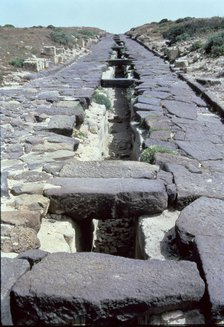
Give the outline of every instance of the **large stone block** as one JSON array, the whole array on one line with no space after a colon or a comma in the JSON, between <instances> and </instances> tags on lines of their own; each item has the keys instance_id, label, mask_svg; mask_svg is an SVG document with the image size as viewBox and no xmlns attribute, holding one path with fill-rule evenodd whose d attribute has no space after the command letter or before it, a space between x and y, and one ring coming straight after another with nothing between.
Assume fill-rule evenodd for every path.
<instances>
[{"instance_id":1,"label":"large stone block","mask_svg":"<svg viewBox=\"0 0 224 327\"><path fill-rule=\"evenodd\" d=\"M48 182L54 185L50 188L45 190L45 194L50 200L49 212L61 214L63 213L75 219L108 219L122 217L137 217L143 214L147 214L161 212L167 207L167 194L163 182L158 180L136 179L131 178L127 179L115 178L55 178Z\"/></svg>"},{"instance_id":2,"label":"large stone block","mask_svg":"<svg viewBox=\"0 0 224 327\"><path fill-rule=\"evenodd\" d=\"M75 116L57 115L53 115L55 116L51 117L47 127L47 129L56 133L61 134L67 136L71 136L73 131L73 129L75 126L76 121L76 117Z\"/></svg>"},{"instance_id":3,"label":"large stone block","mask_svg":"<svg viewBox=\"0 0 224 327\"><path fill-rule=\"evenodd\" d=\"M41 53L47 56L55 56L56 54L56 47L54 46L43 46L42 51L41 49Z\"/></svg>"},{"instance_id":4,"label":"large stone block","mask_svg":"<svg viewBox=\"0 0 224 327\"><path fill-rule=\"evenodd\" d=\"M40 247L40 243L38 238L37 237L37 233L33 229L26 227L22 227L18 226L11 229L7 238L2 238L1 241L1 247L2 251L7 253L12 252L18 253L26 251L26 250L38 248Z\"/></svg>"},{"instance_id":5,"label":"large stone block","mask_svg":"<svg viewBox=\"0 0 224 327\"><path fill-rule=\"evenodd\" d=\"M28 262L24 260L13 259L7 258L1 258L1 325L5 326L12 325L12 321L10 303L10 292L12 287L15 283L17 279L29 270L30 266Z\"/></svg>"},{"instance_id":6,"label":"large stone block","mask_svg":"<svg viewBox=\"0 0 224 327\"><path fill-rule=\"evenodd\" d=\"M175 229L175 223L179 215L179 211L172 211L164 210L161 214L150 216L143 216L139 218L137 229L136 249L136 253L137 257L142 259L146 259L150 258L163 260L168 259L177 259L178 253L175 240L176 236Z\"/></svg>"},{"instance_id":7,"label":"large stone block","mask_svg":"<svg viewBox=\"0 0 224 327\"><path fill-rule=\"evenodd\" d=\"M220 199L224 199L224 190L223 186L224 180L224 174L220 172L213 172L198 166L195 161L186 161L186 165L182 165L180 159L180 164L164 164L165 170L172 172L174 177L174 181L176 185L177 191L177 208L182 209L196 199L203 196L207 197ZM179 158L175 155L173 159ZM158 160L155 162L158 164Z\"/></svg>"},{"instance_id":8,"label":"large stone block","mask_svg":"<svg viewBox=\"0 0 224 327\"><path fill-rule=\"evenodd\" d=\"M106 161L75 161L65 164L60 172L59 177L70 177L81 178L85 177L98 178L138 178L155 179L157 175L158 170L159 170L158 166L148 164L148 163L129 161L125 161L110 160Z\"/></svg>"},{"instance_id":9,"label":"large stone block","mask_svg":"<svg viewBox=\"0 0 224 327\"><path fill-rule=\"evenodd\" d=\"M179 242L184 251L188 251L191 250L194 240L195 236L200 235L208 235L216 237L217 236L222 237L224 234L224 202L223 200L207 198L208 197L201 197L182 210L179 217L176 222L176 229Z\"/></svg>"},{"instance_id":10,"label":"large stone block","mask_svg":"<svg viewBox=\"0 0 224 327\"><path fill-rule=\"evenodd\" d=\"M45 324L65 325L74 324L77 320L82 319L87 323L107 321L126 321L148 310L155 313L184 308L191 308L201 299L204 293L204 283L201 279L195 263L184 261L180 262L170 261L148 260L147 261L130 259L105 254L91 253L78 253L74 254L62 253L55 253L47 256L14 285L12 293L12 305L15 324Z\"/></svg>"},{"instance_id":11,"label":"large stone block","mask_svg":"<svg viewBox=\"0 0 224 327\"><path fill-rule=\"evenodd\" d=\"M208 310L207 315L208 321L215 322L224 321L224 245L223 232L221 236L214 235L202 235L196 236L195 241L193 252L194 253L194 257L198 264L200 270L203 277L206 281L207 294L206 300L209 302L205 304Z\"/></svg>"},{"instance_id":12,"label":"large stone block","mask_svg":"<svg viewBox=\"0 0 224 327\"><path fill-rule=\"evenodd\" d=\"M37 211L19 210L15 210L17 211L3 211L1 215L1 222L6 224L10 224L10 225L27 227L31 228L37 231L38 233L40 226L40 213Z\"/></svg>"}]
</instances>

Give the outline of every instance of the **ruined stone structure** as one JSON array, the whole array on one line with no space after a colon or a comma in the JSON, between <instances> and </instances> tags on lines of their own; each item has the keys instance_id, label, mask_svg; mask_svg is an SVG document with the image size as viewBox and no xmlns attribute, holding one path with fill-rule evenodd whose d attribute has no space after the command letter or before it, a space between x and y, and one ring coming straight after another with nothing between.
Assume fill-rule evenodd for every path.
<instances>
[{"instance_id":1,"label":"ruined stone structure","mask_svg":"<svg viewBox=\"0 0 224 327\"><path fill-rule=\"evenodd\" d=\"M224 198L224 129L222 118L174 72L170 71L168 64L135 41L124 35L117 36L107 35L91 48L90 53L58 71L36 79L18 88L4 88L0 89L2 125L2 262L1 320L3 325L75 325L100 323L105 324L123 322L144 325L194 324L224 321L224 242L223 238ZM101 104L94 103L94 92L99 87L110 98L112 105L110 109Z\"/></svg>"}]
</instances>

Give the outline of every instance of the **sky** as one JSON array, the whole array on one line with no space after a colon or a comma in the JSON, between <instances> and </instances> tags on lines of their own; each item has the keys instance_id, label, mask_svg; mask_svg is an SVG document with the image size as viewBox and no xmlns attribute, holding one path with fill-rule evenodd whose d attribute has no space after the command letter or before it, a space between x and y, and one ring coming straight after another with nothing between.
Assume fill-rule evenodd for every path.
<instances>
[{"instance_id":1,"label":"sky","mask_svg":"<svg viewBox=\"0 0 224 327\"><path fill-rule=\"evenodd\" d=\"M83 26L98 27L112 33L123 33L134 27L142 25L154 21L158 22L165 17L172 20L185 17L205 17L220 16L224 17L224 0L0 0L0 25L8 24L12 24L17 27L30 27L36 25L46 26L51 24L55 26Z\"/></svg>"}]
</instances>

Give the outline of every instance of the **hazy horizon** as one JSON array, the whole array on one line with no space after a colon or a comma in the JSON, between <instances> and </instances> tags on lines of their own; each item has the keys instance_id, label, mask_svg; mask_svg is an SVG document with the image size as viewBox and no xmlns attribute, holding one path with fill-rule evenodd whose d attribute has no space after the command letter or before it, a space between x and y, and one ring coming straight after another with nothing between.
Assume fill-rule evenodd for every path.
<instances>
[{"instance_id":1,"label":"hazy horizon","mask_svg":"<svg viewBox=\"0 0 224 327\"><path fill-rule=\"evenodd\" d=\"M1 17L0 18L0 25L11 24L17 27L29 27L41 25L44 26L52 25L64 27L75 26L97 27L112 33L123 33L134 27L155 21L159 22L160 20L165 18L173 20L185 17L190 17L203 18L217 16L224 16L224 0L62 0L0 0Z\"/></svg>"}]
</instances>

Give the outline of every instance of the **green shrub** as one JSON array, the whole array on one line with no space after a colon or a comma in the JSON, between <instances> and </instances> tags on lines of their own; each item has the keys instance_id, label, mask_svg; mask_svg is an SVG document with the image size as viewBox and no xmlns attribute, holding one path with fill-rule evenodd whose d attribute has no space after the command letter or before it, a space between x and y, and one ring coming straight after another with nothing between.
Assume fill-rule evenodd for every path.
<instances>
[{"instance_id":1,"label":"green shrub","mask_svg":"<svg viewBox=\"0 0 224 327\"><path fill-rule=\"evenodd\" d=\"M175 24L163 32L163 37L169 39L171 44L175 43L181 40L198 35L200 35L206 32L218 31L219 30L224 29L224 18L222 17L211 17L213 18L209 18L199 19L193 18L181 19L177 20Z\"/></svg>"},{"instance_id":2,"label":"green shrub","mask_svg":"<svg viewBox=\"0 0 224 327\"><path fill-rule=\"evenodd\" d=\"M103 91L96 90L93 95L93 100L95 103L105 105L105 106L107 110L111 109L111 102L107 95L102 92Z\"/></svg>"},{"instance_id":3,"label":"green shrub","mask_svg":"<svg viewBox=\"0 0 224 327\"><path fill-rule=\"evenodd\" d=\"M61 30L59 29L54 29L50 34L51 39L55 42L63 45L69 45L70 39L69 35L68 35Z\"/></svg>"},{"instance_id":4,"label":"green shrub","mask_svg":"<svg viewBox=\"0 0 224 327\"><path fill-rule=\"evenodd\" d=\"M163 147L158 145L153 145L142 151L140 158L140 161L145 162L152 164L154 163L154 157L156 153L163 153L176 154L176 152Z\"/></svg>"},{"instance_id":5,"label":"green shrub","mask_svg":"<svg viewBox=\"0 0 224 327\"><path fill-rule=\"evenodd\" d=\"M183 33L179 35L176 37L176 42L179 42L184 41L190 38L191 36L187 33Z\"/></svg>"},{"instance_id":6,"label":"green shrub","mask_svg":"<svg viewBox=\"0 0 224 327\"><path fill-rule=\"evenodd\" d=\"M184 18L180 18L175 21L176 23L180 23L188 21L194 19L190 17L186 17Z\"/></svg>"},{"instance_id":7,"label":"green shrub","mask_svg":"<svg viewBox=\"0 0 224 327\"><path fill-rule=\"evenodd\" d=\"M93 30L81 29L83 30L79 30L72 33L72 34L75 38L88 40L89 38L93 38L97 36L98 34L99 33Z\"/></svg>"},{"instance_id":8,"label":"green shrub","mask_svg":"<svg viewBox=\"0 0 224 327\"><path fill-rule=\"evenodd\" d=\"M186 33L185 30L184 26L182 25L176 25L178 26L173 26L167 30L168 31L163 32L163 37L169 39L171 44L175 43L177 42L177 38L181 36L182 34Z\"/></svg>"},{"instance_id":9,"label":"green shrub","mask_svg":"<svg viewBox=\"0 0 224 327\"><path fill-rule=\"evenodd\" d=\"M86 38L92 38L97 37L95 36L99 34L95 31L91 30L83 29L84 30L80 30L77 32Z\"/></svg>"},{"instance_id":10,"label":"green shrub","mask_svg":"<svg viewBox=\"0 0 224 327\"><path fill-rule=\"evenodd\" d=\"M223 32L212 35L210 38L209 38L204 47L204 49L206 53L211 55L215 57L219 56L224 55L224 32Z\"/></svg>"},{"instance_id":11,"label":"green shrub","mask_svg":"<svg viewBox=\"0 0 224 327\"><path fill-rule=\"evenodd\" d=\"M200 41L196 41L191 45L191 49L189 50L193 51L201 49L203 47L203 43Z\"/></svg>"},{"instance_id":12,"label":"green shrub","mask_svg":"<svg viewBox=\"0 0 224 327\"><path fill-rule=\"evenodd\" d=\"M212 51L212 56L215 57L223 56L224 54L224 45L220 46L213 46Z\"/></svg>"},{"instance_id":13,"label":"green shrub","mask_svg":"<svg viewBox=\"0 0 224 327\"><path fill-rule=\"evenodd\" d=\"M159 33L161 31L158 29L154 29L153 28L152 33Z\"/></svg>"},{"instance_id":14,"label":"green shrub","mask_svg":"<svg viewBox=\"0 0 224 327\"><path fill-rule=\"evenodd\" d=\"M15 26L11 24L6 24L2 27L11 28L15 28Z\"/></svg>"},{"instance_id":15,"label":"green shrub","mask_svg":"<svg viewBox=\"0 0 224 327\"><path fill-rule=\"evenodd\" d=\"M1 85L4 79L4 75L0 72L0 85Z\"/></svg>"},{"instance_id":16,"label":"green shrub","mask_svg":"<svg viewBox=\"0 0 224 327\"><path fill-rule=\"evenodd\" d=\"M160 20L158 24L161 24L169 22L170 21L166 18L161 20Z\"/></svg>"},{"instance_id":17,"label":"green shrub","mask_svg":"<svg viewBox=\"0 0 224 327\"><path fill-rule=\"evenodd\" d=\"M49 29L53 29L51 30L55 29L55 26L51 24L46 27Z\"/></svg>"},{"instance_id":18,"label":"green shrub","mask_svg":"<svg viewBox=\"0 0 224 327\"><path fill-rule=\"evenodd\" d=\"M10 60L10 64L18 68L22 68L23 66L23 62L24 64L25 59L18 57L17 57L11 61Z\"/></svg>"}]
</instances>

